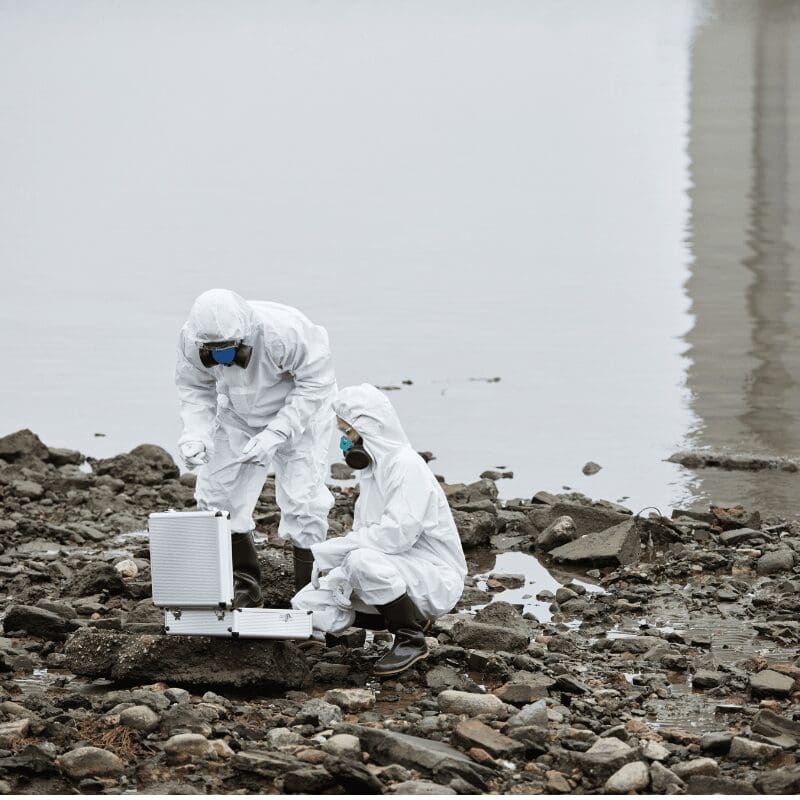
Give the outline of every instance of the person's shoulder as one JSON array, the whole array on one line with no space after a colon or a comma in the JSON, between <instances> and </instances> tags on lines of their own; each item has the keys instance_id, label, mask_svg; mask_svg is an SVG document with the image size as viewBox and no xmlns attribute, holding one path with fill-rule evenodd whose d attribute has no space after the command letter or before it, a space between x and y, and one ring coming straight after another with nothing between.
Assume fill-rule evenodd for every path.
<instances>
[{"instance_id":1,"label":"person's shoulder","mask_svg":"<svg viewBox=\"0 0 800 800\"><path fill-rule=\"evenodd\" d=\"M409 444L397 449L393 455L392 459L394 468L397 472L405 474L416 474L436 480L433 474L425 461Z\"/></svg>"}]
</instances>

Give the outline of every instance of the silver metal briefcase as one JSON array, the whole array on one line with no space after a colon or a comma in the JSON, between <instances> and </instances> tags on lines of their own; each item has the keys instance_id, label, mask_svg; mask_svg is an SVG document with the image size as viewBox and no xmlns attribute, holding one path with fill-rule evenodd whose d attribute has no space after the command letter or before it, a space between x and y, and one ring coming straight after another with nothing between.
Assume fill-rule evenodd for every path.
<instances>
[{"instance_id":1,"label":"silver metal briefcase","mask_svg":"<svg viewBox=\"0 0 800 800\"><path fill-rule=\"evenodd\" d=\"M165 611L165 628L168 634L255 638L274 639L309 639L312 633L312 615L310 611L298 611L279 609L269 609L247 608L230 610L216 609L198 609L169 609Z\"/></svg>"},{"instance_id":2,"label":"silver metal briefcase","mask_svg":"<svg viewBox=\"0 0 800 800\"><path fill-rule=\"evenodd\" d=\"M153 602L157 607L189 609L193 608L226 609L232 606L234 597L230 523L227 513L217 511L169 512L150 513L149 520L151 568Z\"/></svg>"}]
</instances>

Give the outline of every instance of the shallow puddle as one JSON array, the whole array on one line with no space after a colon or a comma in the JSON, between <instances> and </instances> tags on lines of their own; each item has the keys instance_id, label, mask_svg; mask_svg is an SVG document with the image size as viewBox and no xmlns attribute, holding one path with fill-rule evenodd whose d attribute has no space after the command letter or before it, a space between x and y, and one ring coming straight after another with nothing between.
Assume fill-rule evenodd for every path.
<instances>
[{"instance_id":1,"label":"shallow puddle","mask_svg":"<svg viewBox=\"0 0 800 800\"><path fill-rule=\"evenodd\" d=\"M477 588L487 592L487 582L490 576L509 575L521 575L524 582L520 588L507 589L494 593L491 602L501 601L522 606L524 613L532 613L539 622L552 622L553 614L550 608L553 600L538 600L536 595L543 591L549 591L555 594L556 590L566 583L573 583L581 585L589 592L603 593L603 589L597 585L587 582L586 578L544 566L540 560L530 553L516 552L479 554L475 560L481 570L487 562L494 563L475 575ZM479 610L484 604L472 606L473 611Z\"/></svg>"}]
</instances>

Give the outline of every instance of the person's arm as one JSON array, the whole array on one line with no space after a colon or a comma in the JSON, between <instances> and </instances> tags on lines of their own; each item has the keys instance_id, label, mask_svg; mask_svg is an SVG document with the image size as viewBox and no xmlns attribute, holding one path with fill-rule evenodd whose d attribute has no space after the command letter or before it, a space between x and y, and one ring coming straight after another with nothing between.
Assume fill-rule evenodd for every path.
<instances>
[{"instance_id":1,"label":"person's arm","mask_svg":"<svg viewBox=\"0 0 800 800\"><path fill-rule=\"evenodd\" d=\"M361 527L350 535L360 546L374 549L389 554L399 554L411 549L427 527L435 525L438 500L435 493L417 471L417 464L412 467L398 465L396 474L390 481L385 501L385 508L379 522Z\"/></svg>"},{"instance_id":2,"label":"person's arm","mask_svg":"<svg viewBox=\"0 0 800 800\"><path fill-rule=\"evenodd\" d=\"M329 399L335 384L335 377L329 344L324 330L310 323L299 330L295 328L288 331L279 346L281 367L292 375L295 385L287 397L283 407L269 424L268 429L279 434L289 441L300 437L305 430L311 418Z\"/></svg>"},{"instance_id":3,"label":"person's arm","mask_svg":"<svg viewBox=\"0 0 800 800\"><path fill-rule=\"evenodd\" d=\"M195 364L187 353L187 344L183 331L179 336L177 359L174 378L178 393L183 430L179 444L195 441L210 445L217 405L216 380L209 370Z\"/></svg>"}]
</instances>

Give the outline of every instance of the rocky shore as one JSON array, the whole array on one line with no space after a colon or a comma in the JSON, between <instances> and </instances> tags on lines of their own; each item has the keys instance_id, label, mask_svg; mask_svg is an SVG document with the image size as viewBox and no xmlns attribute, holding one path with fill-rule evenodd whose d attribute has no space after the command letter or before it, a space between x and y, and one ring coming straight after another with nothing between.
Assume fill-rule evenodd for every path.
<instances>
[{"instance_id":1,"label":"rocky shore","mask_svg":"<svg viewBox=\"0 0 800 800\"><path fill-rule=\"evenodd\" d=\"M800 793L800 523L761 517L755 509L723 508L634 516L627 508L574 493L500 501L494 480L444 485L471 565L468 585L456 610L437 621L430 633L430 657L417 668L383 683L372 680L370 666L387 648L388 634L347 631L336 647L301 650L296 643L166 637L162 612L151 606L146 522L149 511L193 507L193 475L183 474L163 449L147 444L111 459L88 459L75 451L49 448L28 430L0 438L0 572L4 633L0 640L0 792L45 793L496 793ZM267 606L286 607L291 595L291 554L276 535L279 517L272 480L267 482L256 511ZM334 487L331 536L349 531L356 491L340 479ZM515 559L519 572L497 570L493 553ZM349 477L339 464L333 478Z\"/></svg>"}]
</instances>

